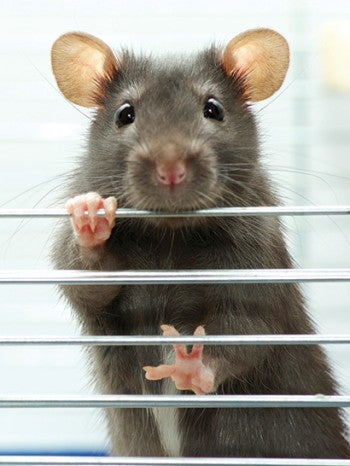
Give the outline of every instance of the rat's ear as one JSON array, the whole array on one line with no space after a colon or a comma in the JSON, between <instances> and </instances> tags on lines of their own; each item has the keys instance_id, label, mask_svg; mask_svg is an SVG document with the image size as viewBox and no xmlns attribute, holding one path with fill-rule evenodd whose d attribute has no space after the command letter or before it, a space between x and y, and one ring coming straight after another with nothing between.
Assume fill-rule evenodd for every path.
<instances>
[{"instance_id":1,"label":"rat's ear","mask_svg":"<svg viewBox=\"0 0 350 466\"><path fill-rule=\"evenodd\" d=\"M243 79L244 98L251 101L259 101L271 96L275 92L279 89L282 84L288 68L289 62L289 48L285 39L278 33L269 29L257 29L244 32L233 39L227 44L223 54L223 66L227 74Z\"/></svg>"},{"instance_id":2,"label":"rat's ear","mask_svg":"<svg viewBox=\"0 0 350 466\"><path fill-rule=\"evenodd\" d=\"M74 32L65 34L57 39L53 45L51 53L52 67L58 86L66 98L76 104L87 107L92 107L101 106L105 95L105 90L106 84L112 80L116 73L117 69L117 61L111 49L101 40L93 36L87 34Z\"/></svg>"}]
</instances>

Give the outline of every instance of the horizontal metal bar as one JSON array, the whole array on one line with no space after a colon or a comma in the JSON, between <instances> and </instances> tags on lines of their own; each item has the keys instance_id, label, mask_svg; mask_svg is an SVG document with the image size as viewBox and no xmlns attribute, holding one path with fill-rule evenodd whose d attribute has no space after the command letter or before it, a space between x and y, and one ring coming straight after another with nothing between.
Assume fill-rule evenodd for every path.
<instances>
[{"instance_id":1,"label":"horizontal metal bar","mask_svg":"<svg viewBox=\"0 0 350 466\"><path fill-rule=\"evenodd\" d=\"M297 206L235 207L204 209L192 211L176 212L158 212L143 210L129 209L121 208L117 210L117 214L118 218L141 218L150 217L157 218L170 217L174 218L183 217L221 217L244 216L301 216L305 215L309 216L320 215L346 215L350 214L350 206L344 205L325 205L323 206ZM36 208L34 209L0 209L0 218L60 218L68 216L66 209L62 208L54 208L40 209ZM97 215L104 216L104 210L100 209Z\"/></svg>"},{"instance_id":2,"label":"horizontal metal bar","mask_svg":"<svg viewBox=\"0 0 350 466\"><path fill-rule=\"evenodd\" d=\"M27 456L0 456L0 465L15 466L60 466L64 465L71 466L77 465L82 466L98 466L102 465L115 466L350 466L350 460L328 459L311 459L267 458L204 458L199 457L194 458L148 457L71 457Z\"/></svg>"},{"instance_id":3,"label":"horizontal metal bar","mask_svg":"<svg viewBox=\"0 0 350 466\"><path fill-rule=\"evenodd\" d=\"M271 345L275 346L282 345L304 345L327 344L350 344L350 335L299 335L207 335L202 337L190 336L171 337L157 336L76 336L69 337L55 336L35 336L31 337L25 336L0 337L0 346L9 345L21 345L25 346L30 345L46 346L63 345L74 346L78 345L85 346L156 346L178 344L192 345L193 344L216 345L258 345L256 346Z\"/></svg>"},{"instance_id":4,"label":"horizontal metal bar","mask_svg":"<svg viewBox=\"0 0 350 466\"><path fill-rule=\"evenodd\" d=\"M306 282L335 282L350 281L350 268L341 269L253 269L207 270L148 271L132 271L96 272L73 270L46 270L42 271L34 270L0 270L0 284L59 284L63 285L106 284L134 285L147 284L163 284L167 285L180 284L203 284L214 283L218 284L251 283L283 283Z\"/></svg>"},{"instance_id":5,"label":"horizontal metal bar","mask_svg":"<svg viewBox=\"0 0 350 466\"><path fill-rule=\"evenodd\" d=\"M1 395L0 400L0 408L104 408L108 407L121 408L142 408L165 407L198 408L312 408L350 407L350 396L300 395L205 395L201 396L191 395L104 395L78 396L53 395Z\"/></svg>"}]
</instances>

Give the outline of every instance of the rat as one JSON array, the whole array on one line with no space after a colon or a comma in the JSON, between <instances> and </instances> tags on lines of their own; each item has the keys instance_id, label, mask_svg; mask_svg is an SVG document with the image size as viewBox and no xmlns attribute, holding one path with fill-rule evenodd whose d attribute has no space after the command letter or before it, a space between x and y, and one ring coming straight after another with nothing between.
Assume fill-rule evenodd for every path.
<instances>
[{"instance_id":1,"label":"rat","mask_svg":"<svg viewBox=\"0 0 350 466\"><path fill-rule=\"evenodd\" d=\"M251 105L273 95L283 83L289 64L289 45L282 35L270 29L254 29L235 36L225 47L213 46L188 56L154 57L125 50L116 54L99 38L80 32L67 33L57 39L52 48L52 67L59 88L65 97L74 104L94 109L86 147L67 185L67 210L72 218L62 222L56 235L52 256L55 268L99 271L134 270L249 269L292 268L293 262L286 246L280 221L277 217L171 218L171 213L217 207L278 206L276 190L262 165L257 123ZM298 284L286 284L86 285L62 286L61 291L75 311L84 333L95 335L192 335L309 334L314 332L314 326L305 309L304 299ZM347 430L341 411L336 408L193 409L177 408L125 409L107 408L106 413L112 455L135 456L350 458ZM177 344L160 347L97 347L91 350L98 387L105 394L287 394L337 394L337 387L324 351L320 346L216 346L195 344L191 347ZM118 218L119 207L167 212L168 218ZM104 217L97 217L98 209L105 209Z\"/></svg>"}]
</instances>

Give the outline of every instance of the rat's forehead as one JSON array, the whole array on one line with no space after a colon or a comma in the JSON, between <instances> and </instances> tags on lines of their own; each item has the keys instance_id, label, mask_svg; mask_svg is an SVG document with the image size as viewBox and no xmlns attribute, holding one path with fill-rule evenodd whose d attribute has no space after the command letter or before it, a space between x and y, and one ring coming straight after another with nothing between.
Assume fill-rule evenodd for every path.
<instances>
[{"instance_id":1,"label":"rat's forehead","mask_svg":"<svg viewBox=\"0 0 350 466\"><path fill-rule=\"evenodd\" d=\"M219 64L217 48L213 47L198 53L188 55L168 54L164 56L157 57L150 55L137 55L130 51L124 50L119 62L120 68L112 88L112 92L117 100L141 101L151 95L157 98L178 96L182 94L202 98L209 96L215 96L219 97L222 93L222 74L218 72Z\"/></svg>"},{"instance_id":2,"label":"rat's forehead","mask_svg":"<svg viewBox=\"0 0 350 466\"><path fill-rule=\"evenodd\" d=\"M209 79L205 80L191 79L191 77L184 79L171 80L166 77L161 77L151 83L147 83L140 81L131 83L121 90L118 96L123 100L140 101L144 98L150 95L155 97L160 96L169 96L184 93L190 93L199 97L200 98L204 98L209 96L221 94L218 85Z\"/></svg>"},{"instance_id":3,"label":"rat's forehead","mask_svg":"<svg viewBox=\"0 0 350 466\"><path fill-rule=\"evenodd\" d=\"M185 94L191 94L202 98L213 95L219 96L221 94L220 89L220 84L216 78L215 65L203 67L203 61L198 62L198 57L189 57L167 56L163 60L149 57L142 57L128 56L123 61L119 76L117 76L116 85L113 90L116 97L122 100L140 101L144 98L151 95L155 97L170 96Z\"/></svg>"}]
</instances>

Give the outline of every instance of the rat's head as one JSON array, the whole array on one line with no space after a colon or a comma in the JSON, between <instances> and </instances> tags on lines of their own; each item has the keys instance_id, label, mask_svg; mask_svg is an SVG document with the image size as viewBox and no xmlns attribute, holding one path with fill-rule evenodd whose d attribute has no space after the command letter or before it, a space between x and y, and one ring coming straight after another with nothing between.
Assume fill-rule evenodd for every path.
<instances>
[{"instance_id":1,"label":"rat's head","mask_svg":"<svg viewBox=\"0 0 350 466\"><path fill-rule=\"evenodd\" d=\"M231 40L224 49L211 48L187 59L182 58L161 60L135 56L129 53L114 54L109 47L97 38L82 33L69 33L59 38L52 48L52 61L54 73L61 91L72 103L97 109L91 128L87 158L83 163L80 179L81 189L98 191L102 195L115 195L122 205L136 208L169 211L189 210L217 206L244 205L252 190L250 181L258 165L258 147L255 121L247 103L264 99L272 95L281 85L288 67L289 57L288 45L282 35L267 29L259 29L246 32Z\"/></svg>"}]
</instances>

